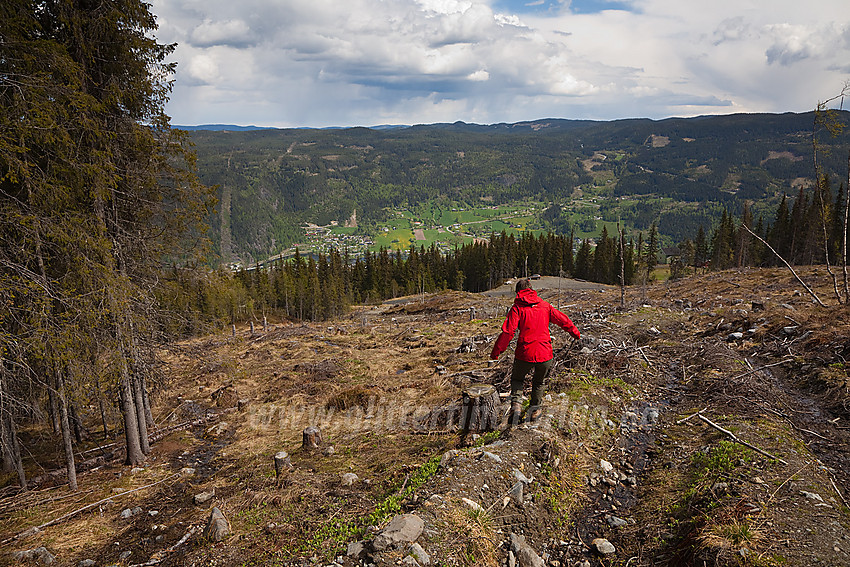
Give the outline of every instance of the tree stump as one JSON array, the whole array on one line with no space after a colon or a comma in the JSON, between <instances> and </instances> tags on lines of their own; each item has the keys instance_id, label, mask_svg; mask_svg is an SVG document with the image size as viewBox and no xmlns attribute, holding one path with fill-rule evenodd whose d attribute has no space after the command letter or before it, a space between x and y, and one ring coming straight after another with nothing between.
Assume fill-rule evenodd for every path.
<instances>
[{"instance_id":1,"label":"tree stump","mask_svg":"<svg viewBox=\"0 0 850 567\"><path fill-rule=\"evenodd\" d=\"M322 437L321 432L317 426L309 426L303 430L302 439L302 449L309 450L318 449L322 441Z\"/></svg>"},{"instance_id":2,"label":"tree stump","mask_svg":"<svg viewBox=\"0 0 850 567\"><path fill-rule=\"evenodd\" d=\"M461 429L464 436L470 432L486 432L495 430L499 426L500 416L499 406L500 400L497 389L493 385L487 384L473 384L464 390L462 398Z\"/></svg>"},{"instance_id":3,"label":"tree stump","mask_svg":"<svg viewBox=\"0 0 850 567\"><path fill-rule=\"evenodd\" d=\"M274 456L274 460L276 475L278 479L285 475L294 468L286 451L280 451Z\"/></svg>"}]
</instances>

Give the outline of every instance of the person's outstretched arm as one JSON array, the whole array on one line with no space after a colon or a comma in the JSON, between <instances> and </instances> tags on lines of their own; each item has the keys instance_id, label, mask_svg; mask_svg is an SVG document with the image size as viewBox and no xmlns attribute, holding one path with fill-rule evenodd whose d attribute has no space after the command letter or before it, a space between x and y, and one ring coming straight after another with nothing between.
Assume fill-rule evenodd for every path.
<instances>
[{"instance_id":1,"label":"person's outstretched arm","mask_svg":"<svg viewBox=\"0 0 850 567\"><path fill-rule=\"evenodd\" d=\"M490 356L493 360L498 359L502 352L507 349L515 333L519 323L519 310L512 306L502 326L502 331L496 340Z\"/></svg>"},{"instance_id":2,"label":"person's outstretched arm","mask_svg":"<svg viewBox=\"0 0 850 567\"><path fill-rule=\"evenodd\" d=\"M550 322L554 323L566 331L576 339L580 339L581 335L578 329L569 317L554 307L551 307L550 314Z\"/></svg>"}]
</instances>

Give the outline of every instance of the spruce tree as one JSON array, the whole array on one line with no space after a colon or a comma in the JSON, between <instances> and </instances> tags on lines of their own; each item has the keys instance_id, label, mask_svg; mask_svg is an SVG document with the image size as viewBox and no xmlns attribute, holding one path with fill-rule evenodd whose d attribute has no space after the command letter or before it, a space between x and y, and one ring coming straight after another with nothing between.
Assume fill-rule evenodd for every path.
<instances>
[{"instance_id":1,"label":"spruce tree","mask_svg":"<svg viewBox=\"0 0 850 567\"><path fill-rule=\"evenodd\" d=\"M5 336L21 347L12 350L0 344L0 351L16 357L14 366L20 380L46 385L46 397L56 400L71 488L75 488L73 450L68 429L74 413L73 398L85 394L90 376L105 375L98 368L86 367L109 361L123 413L128 463L143 461L148 446L144 435L149 419L146 388L152 362L151 345L161 329L156 292L167 277L163 260L184 261L187 239L198 239L211 194L197 182L184 136L171 130L163 109L170 86L167 78L174 68L164 61L173 47L159 44L153 36L156 26L147 4L130 0L91 3L7 1L0 6L1 77L14 79L0 82L0 254L0 301L12 307L2 315Z\"/></svg>"}]
</instances>

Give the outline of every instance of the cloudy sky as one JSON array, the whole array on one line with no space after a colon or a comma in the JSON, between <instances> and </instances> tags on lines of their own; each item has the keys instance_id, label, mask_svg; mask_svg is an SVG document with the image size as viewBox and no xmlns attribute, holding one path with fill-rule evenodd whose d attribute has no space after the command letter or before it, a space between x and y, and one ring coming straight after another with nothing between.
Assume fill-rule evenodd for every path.
<instances>
[{"instance_id":1,"label":"cloudy sky","mask_svg":"<svg viewBox=\"0 0 850 567\"><path fill-rule=\"evenodd\" d=\"M850 5L847 0L327 0L152 0L152 11L159 21L158 40L179 43L173 58L179 64L168 112L176 125L217 123L285 127L310 127L424 123L464 121L486 124L552 117L600 119L684 116L746 112L805 111L838 93L850 78Z\"/></svg>"}]
</instances>

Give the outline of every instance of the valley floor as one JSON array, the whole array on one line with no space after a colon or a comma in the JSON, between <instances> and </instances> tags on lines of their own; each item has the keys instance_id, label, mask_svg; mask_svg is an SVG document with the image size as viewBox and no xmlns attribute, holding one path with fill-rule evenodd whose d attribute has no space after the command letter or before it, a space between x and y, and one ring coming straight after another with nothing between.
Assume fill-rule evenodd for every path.
<instances>
[{"instance_id":1,"label":"valley floor","mask_svg":"<svg viewBox=\"0 0 850 567\"><path fill-rule=\"evenodd\" d=\"M850 314L845 307L818 308L786 270L749 270L706 274L668 283L627 289L622 307L619 289L576 283L558 290L549 279L533 283L543 298L563 307L584 334L580 345L555 328L556 364L551 375L543 420L462 439L446 420L457 410L463 388L482 381L507 392L511 355L492 365L487 358L513 294L441 293L357 309L343 320L320 323L279 322L250 336L248 329L182 342L161 353L168 384L155 397L161 436L144 466L132 470L110 460L79 476L80 492L46 484L23 495L6 489L0 502L1 563L14 561L12 553L43 547L63 565L235 565L515 565L752 565L850 565L850 460L850 370ZM803 275L826 302L836 303L825 268L811 268ZM202 533L214 506L229 520L229 533L218 540ZM411 520L417 546L390 541L390 526ZM302 449L302 432L311 425L322 431L319 449ZM29 529L100 501L98 505L34 532ZM276 476L274 456L286 451L291 468Z\"/></svg>"}]
</instances>

